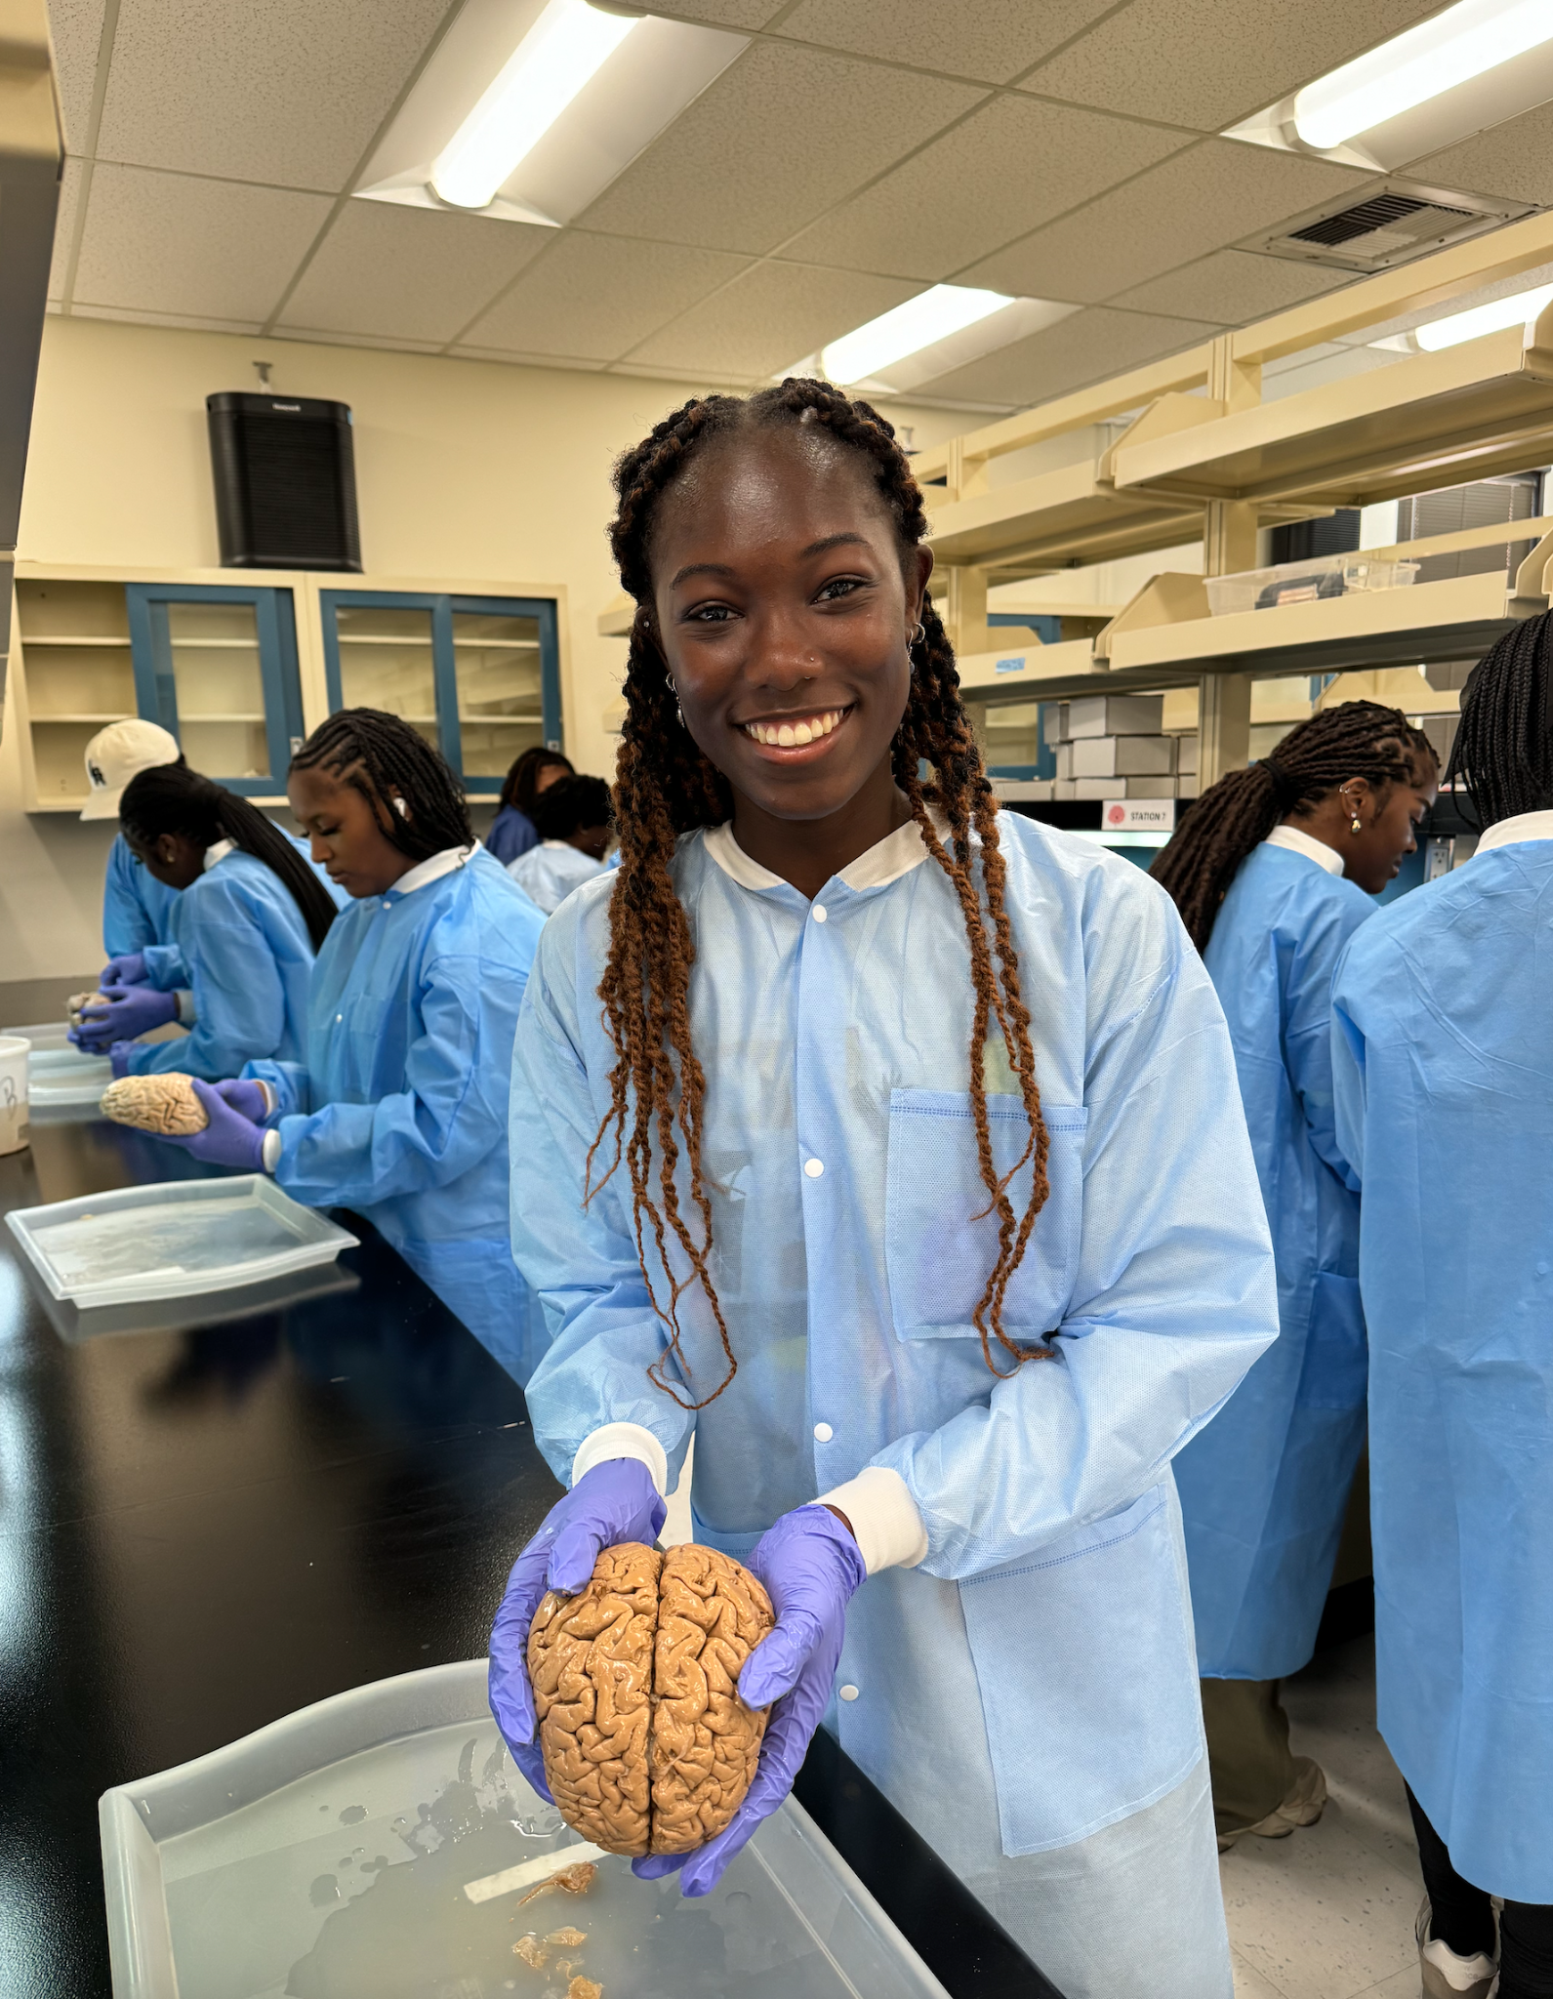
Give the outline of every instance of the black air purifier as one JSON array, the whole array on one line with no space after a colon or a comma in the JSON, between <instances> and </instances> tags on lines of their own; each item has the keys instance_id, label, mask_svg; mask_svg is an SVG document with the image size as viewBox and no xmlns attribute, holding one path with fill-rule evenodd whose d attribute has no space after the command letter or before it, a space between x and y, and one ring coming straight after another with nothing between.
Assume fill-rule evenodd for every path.
<instances>
[{"instance_id":1,"label":"black air purifier","mask_svg":"<svg viewBox=\"0 0 1553 1999\"><path fill-rule=\"evenodd\" d=\"M222 566L357 571L361 569L350 407L339 402L247 393L218 393L206 399Z\"/></svg>"}]
</instances>

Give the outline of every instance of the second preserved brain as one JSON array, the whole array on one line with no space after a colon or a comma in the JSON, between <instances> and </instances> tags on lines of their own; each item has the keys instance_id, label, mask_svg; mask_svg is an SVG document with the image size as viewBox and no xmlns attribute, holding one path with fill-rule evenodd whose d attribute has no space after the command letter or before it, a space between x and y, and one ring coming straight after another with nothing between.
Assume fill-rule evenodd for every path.
<instances>
[{"instance_id":1,"label":"second preserved brain","mask_svg":"<svg viewBox=\"0 0 1553 1999\"><path fill-rule=\"evenodd\" d=\"M662 1552L631 1542L603 1550L589 1585L574 1597L547 1593L534 1617L527 1648L546 1777L564 1819L599 1848L628 1855L688 1853L726 1828L752 1781L768 1715L747 1708L737 1695L737 1675L752 1650L775 1625L771 1605L760 1582L731 1557L694 1543Z\"/></svg>"}]
</instances>

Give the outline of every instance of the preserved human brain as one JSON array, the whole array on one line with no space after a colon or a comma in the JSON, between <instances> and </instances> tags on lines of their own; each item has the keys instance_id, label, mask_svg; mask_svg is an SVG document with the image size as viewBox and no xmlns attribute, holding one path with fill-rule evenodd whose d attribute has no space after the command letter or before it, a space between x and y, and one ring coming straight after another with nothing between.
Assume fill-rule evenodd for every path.
<instances>
[{"instance_id":1,"label":"preserved human brain","mask_svg":"<svg viewBox=\"0 0 1553 1999\"><path fill-rule=\"evenodd\" d=\"M690 1853L727 1827L753 1778L768 1714L747 1708L737 1695L738 1674L751 1651L775 1626L771 1604L760 1582L731 1557L694 1543L662 1552L630 1542L602 1551L589 1584L575 1596L547 1593L532 1622L527 1650L546 1778L562 1817L588 1840L607 1851L629 1855Z\"/></svg>"},{"instance_id":2,"label":"preserved human brain","mask_svg":"<svg viewBox=\"0 0 1553 1999\"><path fill-rule=\"evenodd\" d=\"M83 1011L88 1008L106 1007L112 1003L109 996L99 991L75 993L66 1000L67 1014L70 1025L78 1028L82 1023Z\"/></svg>"},{"instance_id":3,"label":"preserved human brain","mask_svg":"<svg viewBox=\"0 0 1553 1999\"><path fill-rule=\"evenodd\" d=\"M189 1135L205 1129L209 1119L189 1077L179 1072L124 1077L109 1084L100 1101L100 1110L111 1120L163 1135Z\"/></svg>"}]
</instances>

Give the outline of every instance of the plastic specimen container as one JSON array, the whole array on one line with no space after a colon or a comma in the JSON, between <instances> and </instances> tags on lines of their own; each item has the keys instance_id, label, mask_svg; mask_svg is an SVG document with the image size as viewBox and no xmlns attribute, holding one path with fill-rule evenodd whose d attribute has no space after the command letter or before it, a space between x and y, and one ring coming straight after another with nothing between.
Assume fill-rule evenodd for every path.
<instances>
[{"instance_id":1,"label":"plastic specimen container","mask_svg":"<svg viewBox=\"0 0 1553 1999\"><path fill-rule=\"evenodd\" d=\"M28 1144L29 1065L30 1045L23 1037L0 1036L0 1155L20 1150Z\"/></svg>"},{"instance_id":2,"label":"plastic specimen container","mask_svg":"<svg viewBox=\"0 0 1553 1999\"><path fill-rule=\"evenodd\" d=\"M946 1993L802 1809L790 1798L735 1859L711 1896L687 1902L676 1881L638 1882L627 1859L584 1845L514 1769L487 1708L484 1659L394 1678L325 1700L187 1765L104 1793L100 1814L114 1999L431 1999L565 1991L573 1974L601 1985L606 1999L673 1999L752 1988L771 1999L942 1999ZM587 1859L598 1871L584 1894L531 1893L558 1871Z\"/></svg>"},{"instance_id":3,"label":"plastic specimen container","mask_svg":"<svg viewBox=\"0 0 1553 1999\"><path fill-rule=\"evenodd\" d=\"M29 1097L34 1112L95 1110L103 1093L113 1079L110 1058L88 1054L74 1046L40 1047L34 1043L28 1061Z\"/></svg>"},{"instance_id":4,"label":"plastic specimen container","mask_svg":"<svg viewBox=\"0 0 1553 1999\"><path fill-rule=\"evenodd\" d=\"M55 1299L70 1299L81 1308L190 1296L253 1284L331 1261L359 1240L318 1212L298 1205L262 1174L133 1186L8 1213L6 1222Z\"/></svg>"},{"instance_id":5,"label":"plastic specimen container","mask_svg":"<svg viewBox=\"0 0 1553 1999\"><path fill-rule=\"evenodd\" d=\"M1377 560L1360 552L1325 556L1205 580L1211 615L1221 616L1356 593L1382 591L1412 585L1421 565L1417 561Z\"/></svg>"}]
</instances>

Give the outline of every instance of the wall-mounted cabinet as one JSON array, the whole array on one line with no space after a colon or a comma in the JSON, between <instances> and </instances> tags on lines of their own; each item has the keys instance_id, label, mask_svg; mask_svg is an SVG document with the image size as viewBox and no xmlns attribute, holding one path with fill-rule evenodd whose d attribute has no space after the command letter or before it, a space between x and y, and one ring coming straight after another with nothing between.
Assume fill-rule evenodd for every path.
<instances>
[{"instance_id":1,"label":"wall-mounted cabinet","mask_svg":"<svg viewBox=\"0 0 1553 1999\"><path fill-rule=\"evenodd\" d=\"M491 587L459 595L382 578L342 591L311 574L247 573L239 585L221 570L178 577L68 569L18 563L5 727L16 738L6 786L19 781L18 805L30 812L79 812L86 799L85 745L107 723L137 715L170 729L194 767L241 793L270 802L281 801L287 762L300 739L340 706L378 706L406 718L442 750L473 796L495 795L513 759L534 743L563 747L561 593Z\"/></svg>"},{"instance_id":2,"label":"wall-mounted cabinet","mask_svg":"<svg viewBox=\"0 0 1553 1999\"><path fill-rule=\"evenodd\" d=\"M470 795L496 795L513 761L526 749L543 744L560 749L562 740L558 619L553 600L324 588L318 592L330 709L358 706L386 708L412 722L462 776Z\"/></svg>"}]
</instances>

